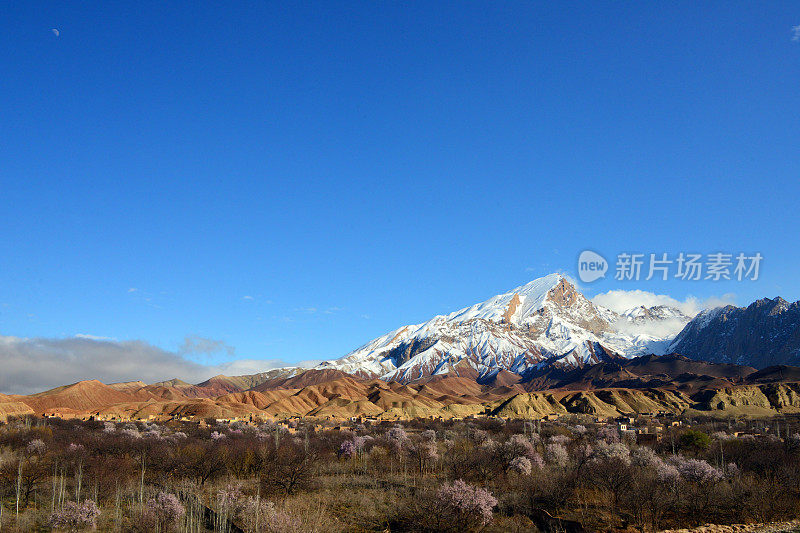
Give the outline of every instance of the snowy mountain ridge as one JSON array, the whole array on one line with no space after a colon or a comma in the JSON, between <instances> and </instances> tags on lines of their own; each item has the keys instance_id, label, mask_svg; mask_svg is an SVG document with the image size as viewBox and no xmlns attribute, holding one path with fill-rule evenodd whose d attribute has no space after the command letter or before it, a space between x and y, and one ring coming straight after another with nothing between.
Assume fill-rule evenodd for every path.
<instances>
[{"instance_id":1,"label":"snowy mountain ridge","mask_svg":"<svg viewBox=\"0 0 800 533\"><path fill-rule=\"evenodd\" d=\"M682 326L690 320L678 310L664 306L635 308L620 314L595 304L581 294L571 279L561 274L551 274L484 301L446 315L439 315L421 324L404 326L375 339L337 360L322 363L316 368L332 368L359 375L407 382L433 375L451 373L484 377L503 369L520 375L543 364L581 366L619 357L629 358L648 353L665 353L674 334L648 334L648 325L677 320Z\"/></svg>"},{"instance_id":2,"label":"snowy mountain ridge","mask_svg":"<svg viewBox=\"0 0 800 533\"><path fill-rule=\"evenodd\" d=\"M679 352L692 359L721 363L733 362L761 369L778 365L797 366L800 362L800 301L790 303L780 297L759 299L744 308L730 305L700 312L673 340L669 350Z\"/></svg>"}]
</instances>

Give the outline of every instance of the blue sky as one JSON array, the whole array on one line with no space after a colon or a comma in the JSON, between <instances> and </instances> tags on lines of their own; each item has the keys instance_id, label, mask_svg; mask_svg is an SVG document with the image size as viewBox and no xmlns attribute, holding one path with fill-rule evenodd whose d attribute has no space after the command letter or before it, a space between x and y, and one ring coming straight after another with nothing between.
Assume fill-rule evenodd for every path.
<instances>
[{"instance_id":1,"label":"blue sky","mask_svg":"<svg viewBox=\"0 0 800 533\"><path fill-rule=\"evenodd\" d=\"M800 18L797 3L687 2L665 4L504 2L182 3L16 3L0 6L0 336L60 338L82 334L145 342L210 363L239 358L298 360L334 358L391 329L469 305L556 270L575 275L577 255L587 247L610 257L619 252L760 252L765 259L757 282L618 282L609 278L585 287L589 295L620 288L706 298L732 293L740 305L766 295L800 299L797 201L800 196L800 42L792 37ZM198 338L221 342L199 348Z\"/></svg>"}]
</instances>

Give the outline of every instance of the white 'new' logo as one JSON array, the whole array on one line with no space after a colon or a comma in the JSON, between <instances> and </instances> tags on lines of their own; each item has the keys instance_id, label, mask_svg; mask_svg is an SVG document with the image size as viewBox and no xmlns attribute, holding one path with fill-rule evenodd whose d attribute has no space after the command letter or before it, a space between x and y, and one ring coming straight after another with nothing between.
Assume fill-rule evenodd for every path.
<instances>
[{"instance_id":1,"label":"white 'new' logo","mask_svg":"<svg viewBox=\"0 0 800 533\"><path fill-rule=\"evenodd\" d=\"M608 269L608 264L605 258L597 253L589 250L585 250L580 254L578 262L578 272L579 278L582 282L589 283L604 277Z\"/></svg>"}]
</instances>

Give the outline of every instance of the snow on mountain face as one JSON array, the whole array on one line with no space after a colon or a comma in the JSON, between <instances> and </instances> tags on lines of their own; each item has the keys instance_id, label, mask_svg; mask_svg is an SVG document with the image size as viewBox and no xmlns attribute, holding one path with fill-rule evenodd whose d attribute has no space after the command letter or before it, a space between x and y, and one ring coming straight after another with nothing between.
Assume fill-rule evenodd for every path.
<instances>
[{"instance_id":1,"label":"snow on mountain face","mask_svg":"<svg viewBox=\"0 0 800 533\"><path fill-rule=\"evenodd\" d=\"M493 298L450 314L437 316L422 324L405 326L376 339L338 360L323 363L317 368L334 368L358 375L408 381L427 376L461 371L468 368L479 376L489 375L501 369L520 374L541 364L580 366L619 356L632 357L646 353L664 353L673 334L667 337L649 332L648 326L667 320L682 320L681 328L689 319L677 310L662 306L651 308L636 308L621 315L592 303L576 290L571 280L559 274L551 274Z\"/></svg>"},{"instance_id":2,"label":"snow on mountain face","mask_svg":"<svg viewBox=\"0 0 800 533\"><path fill-rule=\"evenodd\" d=\"M632 323L644 323L650 320L663 320L676 319L687 322L691 319L685 315L678 309L662 305L648 308L644 306L639 306L625 311L620 315Z\"/></svg>"}]
</instances>

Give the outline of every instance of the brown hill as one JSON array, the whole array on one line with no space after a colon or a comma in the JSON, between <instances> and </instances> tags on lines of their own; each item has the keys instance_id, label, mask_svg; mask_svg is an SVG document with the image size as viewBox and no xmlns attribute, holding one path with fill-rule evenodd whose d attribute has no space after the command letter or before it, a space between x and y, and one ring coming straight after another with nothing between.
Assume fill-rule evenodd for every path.
<instances>
[{"instance_id":1,"label":"brown hill","mask_svg":"<svg viewBox=\"0 0 800 533\"><path fill-rule=\"evenodd\" d=\"M26 404L20 401L8 401L0 398L0 421L5 422L9 416L18 416L31 415L35 414L32 408Z\"/></svg>"},{"instance_id":2,"label":"brown hill","mask_svg":"<svg viewBox=\"0 0 800 533\"><path fill-rule=\"evenodd\" d=\"M233 404L241 404L250 405L260 410L266 409L270 405L292 394L293 391L289 389L283 389L279 391L270 391L266 393L262 393L254 391L248 391L228 394L218 398L218 402Z\"/></svg>"},{"instance_id":3,"label":"brown hill","mask_svg":"<svg viewBox=\"0 0 800 533\"><path fill-rule=\"evenodd\" d=\"M357 416L380 416L384 411L373 403L366 400L352 401L348 401L341 398L336 398L329 401L306 414L311 417L342 419Z\"/></svg>"},{"instance_id":4,"label":"brown hill","mask_svg":"<svg viewBox=\"0 0 800 533\"><path fill-rule=\"evenodd\" d=\"M782 365L771 366L750 374L744 379L748 383L768 383L791 382L800 382L800 367Z\"/></svg>"},{"instance_id":5,"label":"brown hill","mask_svg":"<svg viewBox=\"0 0 800 533\"><path fill-rule=\"evenodd\" d=\"M28 396L20 396L19 400L26 404L38 415L44 414L48 409L59 408L68 408L77 411L87 411L115 404L145 401L152 397L148 394L140 392L131 393L121 391L104 384L97 380L89 380L75 383Z\"/></svg>"},{"instance_id":6,"label":"brown hill","mask_svg":"<svg viewBox=\"0 0 800 533\"><path fill-rule=\"evenodd\" d=\"M189 398L211 398L219 395L219 391L216 391L188 383L176 378L170 380L154 383L144 388L149 390L170 391L175 395L179 395Z\"/></svg>"},{"instance_id":7,"label":"brown hill","mask_svg":"<svg viewBox=\"0 0 800 533\"><path fill-rule=\"evenodd\" d=\"M278 389L292 389L301 388L312 385L316 385L345 378L353 379L354 377L344 372L333 369L310 369L296 375L274 377L252 388L254 390L260 392Z\"/></svg>"},{"instance_id":8,"label":"brown hill","mask_svg":"<svg viewBox=\"0 0 800 533\"><path fill-rule=\"evenodd\" d=\"M108 384L108 386L117 390L128 392L135 392L147 386L147 384L142 381L130 381L128 382L124 382L114 383Z\"/></svg>"},{"instance_id":9,"label":"brown hill","mask_svg":"<svg viewBox=\"0 0 800 533\"><path fill-rule=\"evenodd\" d=\"M510 387L520 382L522 378L521 376L508 371L504 369L502 369L497 372L481 380L480 383L486 385L493 387Z\"/></svg>"},{"instance_id":10,"label":"brown hill","mask_svg":"<svg viewBox=\"0 0 800 533\"><path fill-rule=\"evenodd\" d=\"M254 388L267 381L289 377L303 372L303 369L293 368L279 368L256 374L232 376L225 376L230 384L241 387L241 390L249 390Z\"/></svg>"},{"instance_id":11,"label":"brown hill","mask_svg":"<svg viewBox=\"0 0 800 533\"><path fill-rule=\"evenodd\" d=\"M305 374L305 370L294 368L281 368L255 374L232 376L218 375L196 385L200 389L204 391L210 396L224 394L230 392L237 392L254 389L266 383L285 380L289 379L298 374ZM291 386L283 388L296 388Z\"/></svg>"},{"instance_id":12,"label":"brown hill","mask_svg":"<svg viewBox=\"0 0 800 533\"><path fill-rule=\"evenodd\" d=\"M233 383L227 380L228 376L216 376L197 385L188 383L178 379L173 379L152 384L144 387L144 390L151 391L156 395L160 397L166 397L171 396L175 398L183 397L190 398L214 398L230 392L237 392L244 390Z\"/></svg>"},{"instance_id":13,"label":"brown hill","mask_svg":"<svg viewBox=\"0 0 800 533\"><path fill-rule=\"evenodd\" d=\"M153 397L157 399L168 400L183 400L196 396L189 396L182 390L178 388L153 385L149 385L142 388L139 392L144 392L148 393Z\"/></svg>"},{"instance_id":14,"label":"brown hill","mask_svg":"<svg viewBox=\"0 0 800 533\"><path fill-rule=\"evenodd\" d=\"M238 392L245 390L237 382L235 378L223 375L217 375L196 385L197 389L205 391L209 396L217 396L232 392Z\"/></svg>"}]
</instances>

